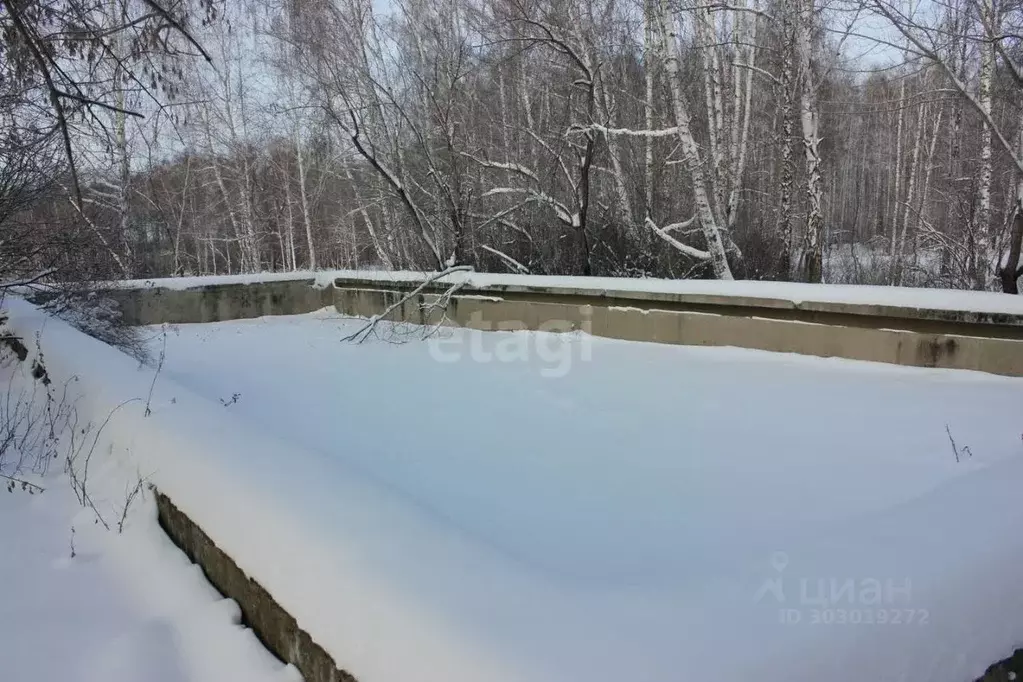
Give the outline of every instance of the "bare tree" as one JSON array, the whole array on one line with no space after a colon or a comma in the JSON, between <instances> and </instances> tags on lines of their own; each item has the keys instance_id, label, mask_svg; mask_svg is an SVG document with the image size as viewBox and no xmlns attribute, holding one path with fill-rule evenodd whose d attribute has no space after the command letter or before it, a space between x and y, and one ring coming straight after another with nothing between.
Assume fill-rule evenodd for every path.
<instances>
[{"instance_id":1,"label":"bare tree","mask_svg":"<svg viewBox=\"0 0 1023 682\"><path fill-rule=\"evenodd\" d=\"M990 233L992 161L992 135L1014 166L1017 175L1023 174L1023 145L1011 141L1014 136L996 118L992 102L993 82L997 63L1001 64L1016 86L1016 98L1023 83L1023 68L1008 43L1013 33L1002 29L1007 11L1012 11L1018 21L1019 6L996 6L993 0L970 0L965 7L971 20L957 27L963 32L950 35L949 24L940 17L930 22L919 13L906 12L884 0L871 0L870 7L893 26L908 44L907 51L941 69L956 92L974 109L981 119L980 164L973 232L975 237L969 253L975 288L985 288L989 273L1000 276L1003 292L1018 293L1017 282L1020 275L1018 240L1021 232L1016 229L1019 219L1015 218L1023 208L1023 185L1019 184L1014 201L1012 228L1004 249L995 249L996 240ZM973 43L980 54L976 89L967 82L957 60L960 45ZM1021 128L1019 119L1009 124Z\"/></svg>"}]
</instances>

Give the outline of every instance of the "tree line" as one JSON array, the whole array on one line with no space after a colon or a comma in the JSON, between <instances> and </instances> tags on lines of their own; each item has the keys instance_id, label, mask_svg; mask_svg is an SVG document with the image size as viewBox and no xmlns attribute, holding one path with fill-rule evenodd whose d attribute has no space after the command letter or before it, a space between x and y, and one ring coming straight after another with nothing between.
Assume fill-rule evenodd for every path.
<instances>
[{"instance_id":1,"label":"tree line","mask_svg":"<svg viewBox=\"0 0 1023 682\"><path fill-rule=\"evenodd\" d=\"M96 0L87 10L65 0L20 0L0 8L7 62L0 83L3 165L0 169L0 222L22 250L30 243L99 278L334 268L442 269L454 265L520 273L768 279L913 285L1017 291L1023 230L1023 78L1019 3L988 0L542 0L290 0L221 6L209 2L160 5L148 0ZM0 264L24 254L3 254L9 240L0 241Z\"/></svg>"}]
</instances>

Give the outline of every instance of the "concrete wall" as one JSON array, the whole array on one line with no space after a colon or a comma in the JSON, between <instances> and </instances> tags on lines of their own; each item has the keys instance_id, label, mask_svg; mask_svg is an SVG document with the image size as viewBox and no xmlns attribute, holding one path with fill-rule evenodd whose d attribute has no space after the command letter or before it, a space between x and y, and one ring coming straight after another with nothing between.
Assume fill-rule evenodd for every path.
<instances>
[{"instance_id":1,"label":"concrete wall","mask_svg":"<svg viewBox=\"0 0 1023 682\"><path fill-rule=\"evenodd\" d=\"M789 302L731 299L725 304L685 300L681 296L672 300L580 292L497 292L489 291L461 291L448 304L446 324L485 330L512 329L567 331L578 329L607 338L702 346L728 346L915 366L966 369L1023 377L1023 323L1006 317L981 322L976 314L951 311L888 310L880 306L842 306L835 304L813 304L805 309ZM371 288L365 283L340 282L334 289L334 305L340 313L368 317L382 312L404 295L400 288ZM437 294L421 294L394 311L392 319L421 323L440 322L439 312L423 313L423 306L437 299Z\"/></svg>"},{"instance_id":2,"label":"concrete wall","mask_svg":"<svg viewBox=\"0 0 1023 682\"><path fill-rule=\"evenodd\" d=\"M117 301L126 322L133 325L196 323L253 318L265 315L283 315L307 313L332 305L332 296L330 288L316 289L311 279L245 284L222 284L179 290L154 287L149 288L104 290L103 295Z\"/></svg>"},{"instance_id":3,"label":"concrete wall","mask_svg":"<svg viewBox=\"0 0 1023 682\"><path fill-rule=\"evenodd\" d=\"M731 346L918 366L969 369L1023 377L1023 319L946 311L907 310L884 307L729 298L671 296L561 289L526 291L462 290L443 311L428 306L439 298L437 292L422 294L401 304L389 318L423 324L442 323L485 330L506 329L583 330L598 336L641 341L710 346ZM150 288L112 290L106 293L120 302L127 320L135 324L206 322L271 315L307 313L332 304L343 314L370 317L401 301L408 289L364 281L338 281L333 288L315 289L310 279L283 282L219 285L183 290ZM239 603L245 622L273 654L296 667L307 682L355 682L274 599L260 584L245 574L196 523L177 508L169 498L157 492L159 522L173 542L201 567L209 580L221 593ZM990 668L983 680L1004 680L1015 659L1008 659Z\"/></svg>"},{"instance_id":4,"label":"concrete wall","mask_svg":"<svg viewBox=\"0 0 1023 682\"><path fill-rule=\"evenodd\" d=\"M357 682L353 676L337 667L333 659L298 624L259 583L247 576L212 540L195 522L177 508L168 497L157 491L156 495L159 523L170 538L191 560L201 567L208 580L222 594L235 600L240 608L244 625L250 627L264 645L281 660L294 665L302 674L305 682Z\"/></svg>"},{"instance_id":5,"label":"concrete wall","mask_svg":"<svg viewBox=\"0 0 1023 682\"><path fill-rule=\"evenodd\" d=\"M545 289L508 285L461 289L448 306L446 323L480 329L582 330L603 337L676 344L737 347L918 366L966 369L1023 377L1023 316L902 307L731 296L598 290L571 285ZM220 284L180 290L159 288L113 289L103 293L118 301L127 321L132 324L188 323L307 313L332 305L343 314L365 316L378 315L416 286L414 282L387 282L343 277L327 288L314 288L312 278L247 284ZM433 285L395 311L391 318L418 323L437 323L442 316L439 310L422 310L446 285Z\"/></svg>"}]
</instances>

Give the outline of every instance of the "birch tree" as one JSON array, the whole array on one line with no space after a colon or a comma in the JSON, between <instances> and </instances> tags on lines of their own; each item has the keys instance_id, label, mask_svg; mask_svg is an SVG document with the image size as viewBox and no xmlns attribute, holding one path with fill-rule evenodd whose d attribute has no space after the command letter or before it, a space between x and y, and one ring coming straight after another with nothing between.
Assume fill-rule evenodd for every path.
<instances>
[{"instance_id":1,"label":"birch tree","mask_svg":"<svg viewBox=\"0 0 1023 682\"><path fill-rule=\"evenodd\" d=\"M676 125L673 132L678 138L685 166L691 180L691 185L696 211L695 217L687 221L659 226L648 216L647 223L657 236L691 257L709 262L716 279L732 279L732 272L728 263L718 221L714 213L708 191L703 159L694 137L687 99L682 83L680 46L675 29L675 20L670 11L666 0L656 0L654 11L656 50L663 65ZM700 225L707 249L703 251L687 246L672 236L673 231L688 227L694 220ZM645 131L644 134L653 135L656 131Z\"/></svg>"},{"instance_id":2,"label":"birch tree","mask_svg":"<svg viewBox=\"0 0 1023 682\"><path fill-rule=\"evenodd\" d=\"M1023 208L1023 198L1017 185L1010 230L1003 247L996 249L990 232L992 149L995 140L1014 167L1017 176L1023 174L1023 147L1013 140L1017 137L995 118L992 102L992 88L995 69L999 60L1015 84L1017 98L1023 85L1023 67L1007 44L1013 34L1003 30L1003 18L1000 8L991 0L974 0L968 5L977 33L968 28L963 34L950 39L944 22L928 23L917 15L908 14L884 0L871 0L871 8L890 23L907 42L907 51L939 68L958 95L978 114L981 121L980 152L980 168L977 189L977 204L973 229L973 247L970 252L970 267L976 288L985 288L989 272L1000 277L1003 292L1016 293L1020 274L1018 241L1021 233L1017 228L1017 216ZM956 54L960 42L974 42L981 56L976 89L971 87L957 67ZM1023 127L1018 119L1009 126Z\"/></svg>"},{"instance_id":3,"label":"birch tree","mask_svg":"<svg viewBox=\"0 0 1023 682\"><path fill-rule=\"evenodd\" d=\"M499 171L510 181L509 185L492 187L483 192L483 197L508 196L521 199L519 206L537 205L547 208L574 238L581 252L580 274L593 275L591 238L588 233L593 191L593 178L597 133L593 124L602 111L607 118L611 108L593 43L586 36L594 30L593 6L584 7L569 1L561 18L554 7L540 6L538 12L513 2L507 16L515 30L507 39L537 49L543 49L563 59L557 69L571 88L566 110L555 133L556 140L547 140L530 125L531 111L526 117L527 127L520 131L534 140L557 170L555 178L543 178L535 168L513 160L495 160L473 156L473 160L485 169ZM632 215L616 146L612 144L610 154L620 201L625 214ZM565 198L557 198L547 187L566 187Z\"/></svg>"},{"instance_id":4,"label":"birch tree","mask_svg":"<svg viewBox=\"0 0 1023 682\"><path fill-rule=\"evenodd\" d=\"M400 206L426 252L427 261L436 270L465 259L471 229L469 218L472 195L465 177L467 163L460 157L463 136L468 132L458 119L466 66L470 51L468 29L456 4L430 5L424 0L409 0L397 4L398 18L390 23L387 35L370 2L341 0L324 4L293 28L292 39L311 49L305 50L302 66L314 79L320 107L359 156L371 167ZM407 161L414 153L416 166Z\"/></svg>"},{"instance_id":5,"label":"birch tree","mask_svg":"<svg viewBox=\"0 0 1023 682\"><path fill-rule=\"evenodd\" d=\"M146 0L97 0L88 30L109 24L123 39L106 36L107 57L80 69L93 80L81 92L101 103L84 103L70 84L54 82L68 122L75 169L55 178L72 202L28 209L42 222L71 221L109 276L166 272L228 272L315 267L474 268L533 273L727 278L732 276L1015 289L1019 269L1020 135L1023 94L1016 41L1023 13L1015 0L950 0L940 8L899 0L737 0L725 3L600 0L397 0L384 7L366 0L234 4L226 10L231 24L196 28L215 67L172 72L156 90L183 102L166 110L152 104L133 25ZM63 148L63 134L51 102L37 130ZM36 106L50 90L37 69L27 81ZM855 17L867 11L889 28L859 33ZM14 63L34 64L29 44L1 69L12 84ZM168 30L177 49L197 50L181 33ZM10 36L21 35L6 7L0 13ZM64 7L65 0L36 0L31 6ZM172 17L197 16L197 0ZM153 118L179 125L158 128Z\"/></svg>"},{"instance_id":6,"label":"birch tree","mask_svg":"<svg viewBox=\"0 0 1023 682\"><path fill-rule=\"evenodd\" d=\"M823 273L823 232L824 220L822 212L823 193L821 174L819 115L816 99L816 87L811 64L812 36L814 21L814 0L795 0L798 4L796 36L800 75L800 115L806 171L807 214L802 253L802 279L808 282L821 282Z\"/></svg>"}]
</instances>

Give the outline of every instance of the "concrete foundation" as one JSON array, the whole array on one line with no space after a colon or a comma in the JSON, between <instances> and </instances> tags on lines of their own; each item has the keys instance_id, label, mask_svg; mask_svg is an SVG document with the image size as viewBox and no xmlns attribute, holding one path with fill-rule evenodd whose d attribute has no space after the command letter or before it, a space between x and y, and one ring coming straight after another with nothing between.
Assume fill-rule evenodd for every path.
<instances>
[{"instance_id":1,"label":"concrete foundation","mask_svg":"<svg viewBox=\"0 0 1023 682\"><path fill-rule=\"evenodd\" d=\"M402 299L414 285L339 279L332 288L314 289L312 280L219 285L183 290L152 288L109 290L104 294L118 301L128 322L138 324L209 322L272 315L302 314L332 305L343 315L370 317L401 301L388 318L421 324L442 324L486 330L528 329L561 332L580 330L602 337L661 343L737 347L918 366L977 370L1011 376L1023 376L1023 317L966 312L746 298L597 291L579 288L533 289L510 287L460 290L443 308L436 305L441 287L433 287L402 303ZM355 682L262 586L243 572L203 530L161 493L156 492L159 522L173 542L198 564L218 591L240 604L244 622L277 657L296 666L307 682ZM991 667L982 680L1008 680L1019 668L1018 655Z\"/></svg>"},{"instance_id":2,"label":"concrete foundation","mask_svg":"<svg viewBox=\"0 0 1023 682\"><path fill-rule=\"evenodd\" d=\"M390 319L425 324L443 323L477 329L580 330L608 338L689 345L728 346L827 357L837 357L912 366L965 369L1023 377L1023 316L918 308L749 297L596 289L572 285L544 288L515 285L490 285L484 288L461 288L444 309L432 306L447 285L431 284L413 299L404 302L389 315ZM335 280L333 287L315 288L311 278L246 284L218 284L182 290L157 287L107 290L103 294L117 300L129 324L192 323L306 313L333 305L341 314L366 317L377 315L400 300L417 285L415 281L386 281L346 277Z\"/></svg>"},{"instance_id":3,"label":"concrete foundation","mask_svg":"<svg viewBox=\"0 0 1023 682\"><path fill-rule=\"evenodd\" d=\"M448 303L445 324L485 330L518 329L557 331L581 330L603 337L637 341L706 346L728 346L825 357L836 357L911 366L967 369L1011 376L1023 376L1023 318L961 312L807 302L800 304L780 300L671 295L648 296L640 292L598 292L582 290L497 291L490 286L484 290L460 290ZM381 313L404 296L403 286L338 280L332 300L341 314L366 317ZM440 311L429 308L439 295L425 292L394 310L389 319L420 323L441 321Z\"/></svg>"},{"instance_id":4,"label":"concrete foundation","mask_svg":"<svg viewBox=\"0 0 1023 682\"><path fill-rule=\"evenodd\" d=\"M103 290L103 295L117 301L126 322L133 325L196 323L255 318L266 315L284 315L308 313L332 305L332 294L330 288L314 288L312 279L245 284L221 284L181 290L160 288L116 289Z\"/></svg>"},{"instance_id":5,"label":"concrete foundation","mask_svg":"<svg viewBox=\"0 0 1023 682\"><path fill-rule=\"evenodd\" d=\"M175 506L167 496L157 491L156 496L159 523L170 538L193 562L200 566L210 583L224 596L234 599L241 609L243 625L250 627L267 649L283 661L294 665L302 674L305 682L357 682L353 676L338 668L332 658L298 624L259 583L247 576L228 555L224 553L198 525Z\"/></svg>"}]
</instances>

